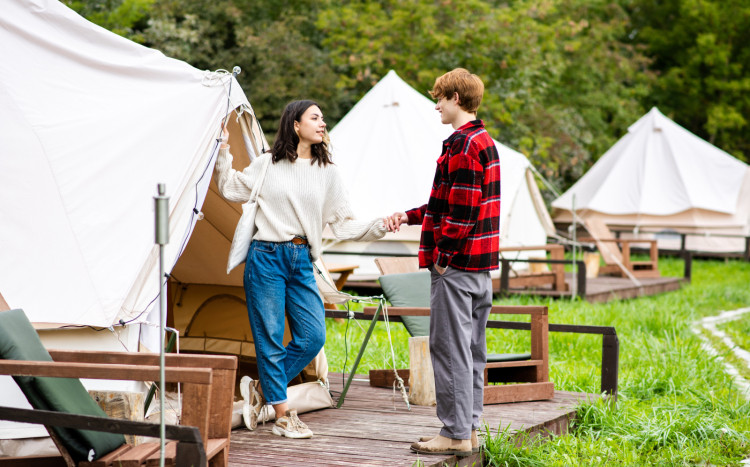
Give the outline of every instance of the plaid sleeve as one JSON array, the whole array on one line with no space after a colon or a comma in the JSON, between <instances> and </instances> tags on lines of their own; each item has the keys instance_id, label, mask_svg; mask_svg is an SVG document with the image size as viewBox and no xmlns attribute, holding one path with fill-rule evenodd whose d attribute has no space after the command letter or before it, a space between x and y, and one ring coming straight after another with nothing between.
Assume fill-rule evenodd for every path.
<instances>
[{"instance_id":1,"label":"plaid sleeve","mask_svg":"<svg viewBox=\"0 0 750 467\"><path fill-rule=\"evenodd\" d=\"M408 225L418 225L422 224L423 220L427 207L426 203L425 205L406 211L406 214L408 218Z\"/></svg>"}]
</instances>

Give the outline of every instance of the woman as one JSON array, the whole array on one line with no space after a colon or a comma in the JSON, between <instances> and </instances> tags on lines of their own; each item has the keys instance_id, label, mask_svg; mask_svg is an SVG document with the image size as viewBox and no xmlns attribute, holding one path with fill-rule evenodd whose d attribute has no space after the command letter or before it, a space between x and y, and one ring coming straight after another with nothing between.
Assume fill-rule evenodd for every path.
<instances>
[{"instance_id":1,"label":"woman","mask_svg":"<svg viewBox=\"0 0 750 467\"><path fill-rule=\"evenodd\" d=\"M308 100L289 102L282 115L277 136L271 152L262 155L241 172L232 169L232 157L225 142L228 135L225 129L215 169L220 193L229 201L246 203L267 157L273 157L259 192L256 220L257 231L250 246L245 265L244 282L249 317L255 343L260 382L265 400L275 408L276 420L272 430L274 434L291 438L310 438L314 433L297 418L296 410L289 410L286 388L288 384L319 352L325 341L324 307L316 285L312 263L320 256L323 229L327 223L336 237L343 240L372 241L383 237L386 231L382 218L365 222L356 220L351 211L341 176L331 161L327 146L327 134L322 112L316 103ZM292 339L287 346L283 346L285 314L288 318ZM258 420L251 420L253 429Z\"/></svg>"}]
</instances>

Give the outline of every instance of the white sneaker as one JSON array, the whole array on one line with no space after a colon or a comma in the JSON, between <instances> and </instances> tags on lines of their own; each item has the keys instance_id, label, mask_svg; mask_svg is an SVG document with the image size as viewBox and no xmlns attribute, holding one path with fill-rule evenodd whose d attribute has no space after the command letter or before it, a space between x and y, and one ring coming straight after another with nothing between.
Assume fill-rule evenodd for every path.
<instances>
[{"instance_id":1,"label":"white sneaker","mask_svg":"<svg viewBox=\"0 0 750 467\"><path fill-rule=\"evenodd\" d=\"M248 376L242 376L240 383L240 390L241 394L244 399L244 404L242 409L243 413L243 419L246 426L250 431L254 431L256 429L259 416L265 404L262 396L257 389L259 382L254 380Z\"/></svg>"},{"instance_id":2,"label":"white sneaker","mask_svg":"<svg viewBox=\"0 0 750 467\"><path fill-rule=\"evenodd\" d=\"M296 410L287 410L285 416L277 419L272 429L273 434L295 439L303 439L313 437L313 432L298 418Z\"/></svg>"}]
</instances>

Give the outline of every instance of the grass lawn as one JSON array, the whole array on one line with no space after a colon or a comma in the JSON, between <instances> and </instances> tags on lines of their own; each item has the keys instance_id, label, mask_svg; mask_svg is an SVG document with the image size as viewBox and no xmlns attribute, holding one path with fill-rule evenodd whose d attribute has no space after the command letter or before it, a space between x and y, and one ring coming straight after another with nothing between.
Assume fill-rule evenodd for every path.
<instances>
[{"instance_id":1,"label":"grass lawn","mask_svg":"<svg viewBox=\"0 0 750 467\"><path fill-rule=\"evenodd\" d=\"M529 297L517 297L494 302L498 304L548 305L551 323L602 325L615 326L620 344L619 395L616 405L600 403L581 406L571 434L540 443L529 440L519 446L505 441L507 434L502 433L487 442L487 453L492 465L736 465L750 455L750 402L737 392L719 360L707 354L700 341L691 331L691 324L701 317L750 306L750 264L737 261L712 261L694 260L692 282L681 290L656 296L598 304L575 300L553 300ZM558 390L599 392L602 336L550 333L550 377ZM364 334L365 322L342 323L327 319L328 335L326 347L330 370L340 372L346 359L351 366ZM362 374L373 368L391 368L390 348L384 322L379 324L357 371ZM528 332L494 329L488 333L488 348L493 352L511 352L527 345ZM390 326L397 367L408 368L408 334L399 323ZM664 258L659 260L662 276L682 276L683 264L680 259ZM748 329L746 322L737 324L738 343L747 344Z\"/></svg>"}]
</instances>

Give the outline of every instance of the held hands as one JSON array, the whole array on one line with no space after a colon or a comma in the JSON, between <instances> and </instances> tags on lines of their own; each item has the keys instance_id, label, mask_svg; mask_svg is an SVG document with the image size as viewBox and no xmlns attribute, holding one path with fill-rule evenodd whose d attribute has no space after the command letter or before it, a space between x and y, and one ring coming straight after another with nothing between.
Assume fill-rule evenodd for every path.
<instances>
[{"instance_id":1,"label":"held hands","mask_svg":"<svg viewBox=\"0 0 750 467\"><path fill-rule=\"evenodd\" d=\"M395 232L400 230L400 225L408 222L408 218L405 212L397 212L389 216L388 216L383 219L384 225L389 232Z\"/></svg>"}]
</instances>

